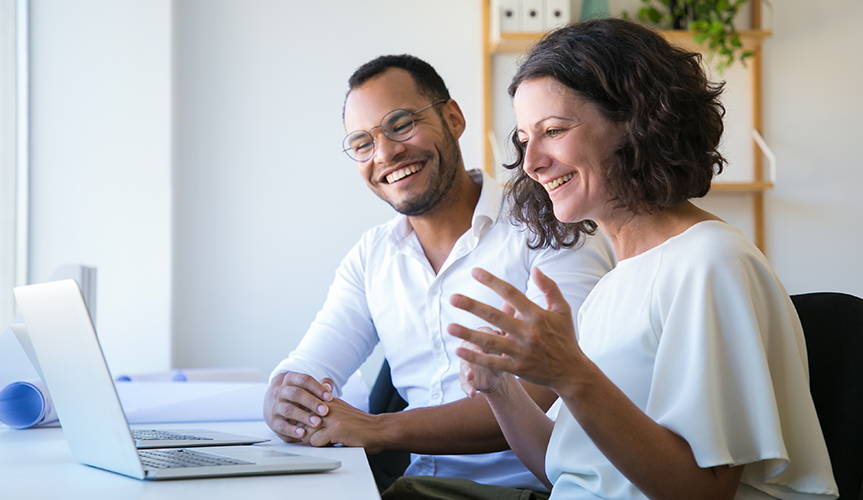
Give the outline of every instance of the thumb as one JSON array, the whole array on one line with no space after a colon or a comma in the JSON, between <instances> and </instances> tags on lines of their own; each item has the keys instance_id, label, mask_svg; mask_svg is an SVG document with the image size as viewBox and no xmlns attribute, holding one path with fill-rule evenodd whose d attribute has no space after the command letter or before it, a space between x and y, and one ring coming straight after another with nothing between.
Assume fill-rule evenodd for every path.
<instances>
[{"instance_id":1,"label":"thumb","mask_svg":"<svg viewBox=\"0 0 863 500\"><path fill-rule=\"evenodd\" d=\"M544 295L546 299L549 311L556 312L563 315L571 315L571 309L555 282L542 273L539 269L534 267L531 271L531 275L534 282L538 288Z\"/></svg>"}]
</instances>

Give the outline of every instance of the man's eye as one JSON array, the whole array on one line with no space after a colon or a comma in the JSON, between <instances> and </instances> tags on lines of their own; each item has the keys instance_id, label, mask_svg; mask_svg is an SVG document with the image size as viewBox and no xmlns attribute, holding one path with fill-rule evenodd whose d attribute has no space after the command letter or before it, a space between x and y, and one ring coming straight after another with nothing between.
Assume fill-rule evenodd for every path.
<instances>
[{"instance_id":1,"label":"man's eye","mask_svg":"<svg viewBox=\"0 0 863 500\"><path fill-rule=\"evenodd\" d=\"M354 152L360 152L368 150L372 147L372 142L369 141L367 142L358 143L351 146Z\"/></svg>"},{"instance_id":2,"label":"man's eye","mask_svg":"<svg viewBox=\"0 0 863 500\"><path fill-rule=\"evenodd\" d=\"M412 129L413 123L411 120L400 120L390 124L389 128L392 134L398 136L405 135L409 133Z\"/></svg>"}]
</instances>

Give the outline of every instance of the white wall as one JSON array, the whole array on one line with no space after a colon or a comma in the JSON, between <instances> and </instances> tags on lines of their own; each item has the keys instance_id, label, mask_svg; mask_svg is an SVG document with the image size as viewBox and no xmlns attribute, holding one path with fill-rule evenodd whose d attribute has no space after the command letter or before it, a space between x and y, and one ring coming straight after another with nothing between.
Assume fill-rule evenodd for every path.
<instances>
[{"instance_id":1,"label":"white wall","mask_svg":"<svg viewBox=\"0 0 863 500\"><path fill-rule=\"evenodd\" d=\"M169 0L126 1L100 0L35 0L31 3L31 233L30 282L46 281L61 264L81 263L97 267L97 327L111 370L136 371L163 369L169 367L171 286L171 76L171 4Z\"/></svg>"},{"instance_id":2,"label":"white wall","mask_svg":"<svg viewBox=\"0 0 863 500\"><path fill-rule=\"evenodd\" d=\"M0 329L5 328L14 315L14 298L12 290L15 284L16 256L15 236L16 232L16 106L16 18L14 0L0 0Z\"/></svg>"},{"instance_id":3,"label":"white wall","mask_svg":"<svg viewBox=\"0 0 863 500\"><path fill-rule=\"evenodd\" d=\"M855 20L863 19L863 3L858 0L832 0L817 2L805 0L773 1L775 21L772 39L764 45L764 120L765 138L774 148L780 168L776 188L767 194L765 203L767 256L791 294L812 291L842 291L863 297L863 261L860 257L863 244L863 160L859 150L863 134L863 47Z\"/></svg>"},{"instance_id":4,"label":"white wall","mask_svg":"<svg viewBox=\"0 0 863 500\"><path fill-rule=\"evenodd\" d=\"M174 240L173 365L178 366L256 366L266 374L298 343L323 302L338 263L365 230L392 217L396 212L372 194L340 147L343 136L342 109L349 75L361 64L383 53L413 53L435 66L466 114L469 128L461 141L466 165L479 165L481 158L481 13L479 1L406 2L401 0L307 2L208 0L176 2L176 158L174 184Z\"/></svg>"}]
</instances>

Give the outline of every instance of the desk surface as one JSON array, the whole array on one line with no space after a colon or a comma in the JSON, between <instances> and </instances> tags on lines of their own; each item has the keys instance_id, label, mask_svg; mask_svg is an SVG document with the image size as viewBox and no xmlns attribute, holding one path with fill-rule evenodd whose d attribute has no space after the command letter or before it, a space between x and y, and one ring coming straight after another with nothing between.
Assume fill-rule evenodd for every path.
<instances>
[{"instance_id":1,"label":"desk surface","mask_svg":"<svg viewBox=\"0 0 863 500\"><path fill-rule=\"evenodd\" d=\"M315 448L284 443L277 438L263 421L184 424L157 424L145 426L154 429L175 428L179 429L202 428L269 438L270 442L259 446L275 446L291 453L319 456L341 461L342 467L334 471L312 474L281 475L159 481L143 481L79 464L74 460L60 428L40 428L19 431L0 426L0 490L4 499L79 498L99 498L122 499L132 498L165 500L176 499L188 500L197 498L262 500L270 498L309 498L380 499L364 450L357 448Z\"/></svg>"}]
</instances>

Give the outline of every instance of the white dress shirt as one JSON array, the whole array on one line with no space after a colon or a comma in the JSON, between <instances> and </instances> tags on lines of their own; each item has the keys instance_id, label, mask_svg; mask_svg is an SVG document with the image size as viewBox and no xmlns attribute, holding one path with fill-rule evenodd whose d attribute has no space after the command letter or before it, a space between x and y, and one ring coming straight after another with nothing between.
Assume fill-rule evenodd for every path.
<instances>
[{"instance_id":1,"label":"white dress shirt","mask_svg":"<svg viewBox=\"0 0 863 500\"><path fill-rule=\"evenodd\" d=\"M450 295L459 293L496 307L502 306L503 299L471 277L471 269L481 267L525 292L530 299L545 307L546 303L541 292L530 279L530 268L537 267L557 283L575 313L598 280L615 265L615 257L608 240L601 234L590 238L578 250L530 250L527 246L527 232L511 224L506 216L501 216L502 187L490 176L475 170L469 173L473 181L482 184L482 191L473 215L471 228L459 238L436 275L407 219L401 215L367 232L341 263L324 305L296 350L277 366L270 378L287 371L309 374L319 380L329 376L334 382L336 396L344 383L380 342L391 368L393 384L410 409L446 404L465 397L458 380L459 358L453 353L462 341L446 333L447 324L457 323L473 329L485 324L480 319L449 304ZM414 455L405 474L464 478L486 484L545 490L511 451L497 453L468 455Z\"/></svg>"}]
</instances>

